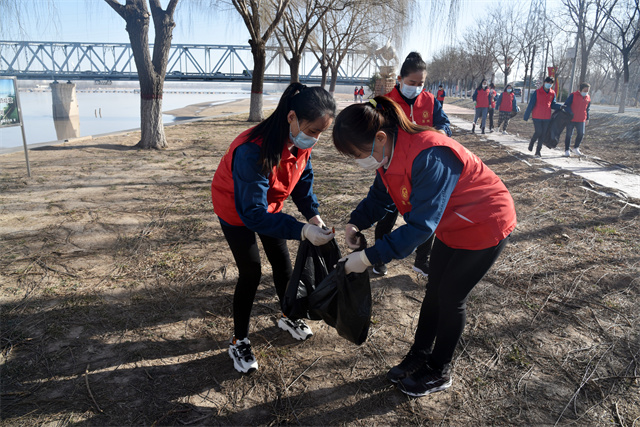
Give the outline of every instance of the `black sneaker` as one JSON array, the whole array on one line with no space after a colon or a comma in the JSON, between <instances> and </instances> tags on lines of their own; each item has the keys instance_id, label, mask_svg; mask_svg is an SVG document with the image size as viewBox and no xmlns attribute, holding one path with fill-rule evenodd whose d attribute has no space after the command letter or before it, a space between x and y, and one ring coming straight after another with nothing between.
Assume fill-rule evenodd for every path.
<instances>
[{"instance_id":1,"label":"black sneaker","mask_svg":"<svg viewBox=\"0 0 640 427\"><path fill-rule=\"evenodd\" d=\"M475 133L475 126L476 126L474 122L472 125L471 133Z\"/></svg>"},{"instance_id":2,"label":"black sneaker","mask_svg":"<svg viewBox=\"0 0 640 427\"><path fill-rule=\"evenodd\" d=\"M374 265L372 270L374 274L382 276L387 275L388 271L388 270L385 264L381 263L379 263Z\"/></svg>"},{"instance_id":3,"label":"black sneaker","mask_svg":"<svg viewBox=\"0 0 640 427\"><path fill-rule=\"evenodd\" d=\"M425 364L427 359L428 353L424 351L420 351L411 349L400 364L390 369L387 374L387 379L394 383L397 383L417 370Z\"/></svg>"},{"instance_id":4,"label":"black sneaker","mask_svg":"<svg viewBox=\"0 0 640 427\"><path fill-rule=\"evenodd\" d=\"M237 340L234 336L230 342L228 352L234 363L234 367L238 372L245 373L250 373L257 370L258 364L253 354L250 342L248 338Z\"/></svg>"},{"instance_id":5,"label":"black sneaker","mask_svg":"<svg viewBox=\"0 0 640 427\"><path fill-rule=\"evenodd\" d=\"M448 365L440 369L434 369L426 362L422 367L409 376L402 379L397 383L402 392L413 397L421 397L435 392L442 391L450 387L452 383L450 372L450 366Z\"/></svg>"},{"instance_id":6,"label":"black sneaker","mask_svg":"<svg viewBox=\"0 0 640 427\"><path fill-rule=\"evenodd\" d=\"M278 327L283 330L288 331L294 339L299 340L305 340L314 335L309 327L303 319L299 319L293 320L288 318L283 314L280 318L278 322Z\"/></svg>"}]
</instances>

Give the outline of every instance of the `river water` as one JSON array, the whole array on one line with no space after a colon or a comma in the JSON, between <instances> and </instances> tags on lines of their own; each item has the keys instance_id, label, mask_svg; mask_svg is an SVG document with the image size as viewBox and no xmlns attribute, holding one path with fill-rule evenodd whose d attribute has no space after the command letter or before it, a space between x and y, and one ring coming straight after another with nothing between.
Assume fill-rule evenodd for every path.
<instances>
[{"instance_id":1,"label":"river water","mask_svg":"<svg viewBox=\"0 0 640 427\"><path fill-rule=\"evenodd\" d=\"M133 88L114 87L109 91L103 87L99 89L77 89L77 95L79 114L79 121L53 121L51 91L20 91L20 101L27 145L30 145L78 137L122 131L140 127L140 95L133 92ZM194 104L207 103L212 105L250 97L250 87L246 84L227 84L213 83L209 86L201 86L196 88L189 86L166 88L163 97L163 111L168 111ZM10 151L16 147L22 147L22 137L20 126L5 128L0 128L0 153ZM178 118L172 115L163 115L164 124L170 124L185 118Z\"/></svg>"}]
</instances>

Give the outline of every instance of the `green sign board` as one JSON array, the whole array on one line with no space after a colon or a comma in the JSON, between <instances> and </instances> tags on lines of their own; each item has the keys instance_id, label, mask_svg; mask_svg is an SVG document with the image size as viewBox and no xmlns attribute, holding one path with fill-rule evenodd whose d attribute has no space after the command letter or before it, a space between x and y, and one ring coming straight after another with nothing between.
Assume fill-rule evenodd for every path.
<instances>
[{"instance_id":1,"label":"green sign board","mask_svg":"<svg viewBox=\"0 0 640 427\"><path fill-rule=\"evenodd\" d=\"M0 78L0 127L18 126L21 125L21 120L19 106L17 98L17 93L16 80L13 78Z\"/></svg>"}]
</instances>

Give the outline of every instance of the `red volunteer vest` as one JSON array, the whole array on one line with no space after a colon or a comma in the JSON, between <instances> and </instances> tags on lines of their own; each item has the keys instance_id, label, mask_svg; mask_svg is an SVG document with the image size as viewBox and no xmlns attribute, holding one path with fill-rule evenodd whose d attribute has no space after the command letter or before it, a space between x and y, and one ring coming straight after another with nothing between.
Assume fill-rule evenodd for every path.
<instances>
[{"instance_id":1,"label":"red volunteer vest","mask_svg":"<svg viewBox=\"0 0 640 427\"><path fill-rule=\"evenodd\" d=\"M505 92L502 94L502 98L500 106L499 111L511 112L513 108L513 100L515 95L512 93Z\"/></svg>"},{"instance_id":2,"label":"red volunteer vest","mask_svg":"<svg viewBox=\"0 0 640 427\"><path fill-rule=\"evenodd\" d=\"M285 144L279 165L273 168L268 177L269 183L269 188L267 192L268 212L273 213L281 211L284 203L298 182L305 168L311 153L312 149L298 149L297 157L292 154ZM211 188L214 211L219 217L229 224L236 226L244 225L236 210L234 196L234 185L232 173L232 162L235 149L246 142L248 133L254 128L250 128L242 133L234 140L225 154L222 158L213 178ZM259 146L263 145L261 140L252 142ZM238 162L244 159L237 159Z\"/></svg>"},{"instance_id":3,"label":"red volunteer vest","mask_svg":"<svg viewBox=\"0 0 640 427\"><path fill-rule=\"evenodd\" d=\"M491 108L495 109L495 104L497 92L496 91L492 89L490 92L491 98Z\"/></svg>"},{"instance_id":4,"label":"red volunteer vest","mask_svg":"<svg viewBox=\"0 0 640 427\"><path fill-rule=\"evenodd\" d=\"M385 95L398 103L407 117L412 121L419 125L433 127L433 123L434 97L431 93L423 91L416 98L413 106L406 103L395 86L392 91Z\"/></svg>"},{"instance_id":5,"label":"red volunteer vest","mask_svg":"<svg viewBox=\"0 0 640 427\"><path fill-rule=\"evenodd\" d=\"M358 94L360 95L364 95L364 90L362 87L360 90L359 88Z\"/></svg>"},{"instance_id":6,"label":"red volunteer vest","mask_svg":"<svg viewBox=\"0 0 640 427\"><path fill-rule=\"evenodd\" d=\"M540 119L547 120L551 118L551 105L553 100L555 96L555 91L551 88L548 93L541 86L536 92L536 104L533 109L532 114L532 119Z\"/></svg>"},{"instance_id":7,"label":"red volunteer vest","mask_svg":"<svg viewBox=\"0 0 640 427\"><path fill-rule=\"evenodd\" d=\"M476 156L456 141L437 132L429 131L411 135L399 129L391 166L385 171L383 167L377 170L400 213L405 214L412 209L410 199L412 188L411 178L413 162L418 154L424 150L436 146L445 146L451 149L463 164L463 170L435 232L436 236L448 246L456 249L479 250L488 248L496 245L513 231L516 225L516 214L513 199L505 186L497 175L492 171Z\"/></svg>"},{"instance_id":8,"label":"red volunteer vest","mask_svg":"<svg viewBox=\"0 0 640 427\"><path fill-rule=\"evenodd\" d=\"M587 108L590 102L590 97L588 93L586 97L583 97L580 92L580 91L577 91L572 94L573 98L571 109L574 115L573 114L572 122L585 122L587 118Z\"/></svg>"},{"instance_id":9,"label":"red volunteer vest","mask_svg":"<svg viewBox=\"0 0 640 427\"><path fill-rule=\"evenodd\" d=\"M481 88L477 90L476 103L476 108L488 108L489 106L489 96L490 90L489 88L485 89Z\"/></svg>"},{"instance_id":10,"label":"red volunteer vest","mask_svg":"<svg viewBox=\"0 0 640 427\"><path fill-rule=\"evenodd\" d=\"M445 97L444 94L444 90L438 90L437 93L436 99L440 102L442 103L443 102Z\"/></svg>"}]
</instances>

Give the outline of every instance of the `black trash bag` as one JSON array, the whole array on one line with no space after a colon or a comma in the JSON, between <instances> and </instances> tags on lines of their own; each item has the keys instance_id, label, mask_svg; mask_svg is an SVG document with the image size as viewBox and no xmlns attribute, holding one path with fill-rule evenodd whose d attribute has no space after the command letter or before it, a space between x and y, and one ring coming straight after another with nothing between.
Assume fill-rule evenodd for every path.
<instances>
[{"instance_id":1,"label":"black trash bag","mask_svg":"<svg viewBox=\"0 0 640 427\"><path fill-rule=\"evenodd\" d=\"M321 282L327 277L341 257L340 250L334 238L328 243L321 246L315 246L307 240L302 241L299 246L294 267L291 278L287 286L282 304L283 313L288 317L293 319L308 318L314 320L320 320L321 318L317 316L313 317L309 315L308 308L308 297Z\"/></svg>"},{"instance_id":2,"label":"black trash bag","mask_svg":"<svg viewBox=\"0 0 640 427\"><path fill-rule=\"evenodd\" d=\"M309 297L309 311L311 315L320 317L329 325L335 328L340 336L356 344L360 345L366 341L370 323L372 302L369 272L345 274L345 261L338 263L335 269L320 283Z\"/></svg>"},{"instance_id":3,"label":"black trash bag","mask_svg":"<svg viewBox=\"0 0 640 427\"><path fill-rule=\"evenodd\" d=\"M551 117L551 121L545 134L543 140L543 144L547 147L551 149L555 148L558 145L561 135L565 128L571 121L573 117L573 113L564 106L561 109L554 111Z\"/></svg>"}]
</instances>

